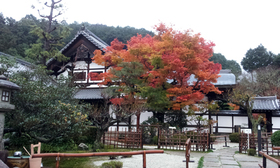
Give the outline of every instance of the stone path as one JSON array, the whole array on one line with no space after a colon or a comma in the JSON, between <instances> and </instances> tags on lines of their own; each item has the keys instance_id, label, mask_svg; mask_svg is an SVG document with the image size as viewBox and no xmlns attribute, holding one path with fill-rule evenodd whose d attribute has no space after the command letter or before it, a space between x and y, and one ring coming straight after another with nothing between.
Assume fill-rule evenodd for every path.
<instances>
[{"instance_id":1,"label":"stone path","mask_svg":"<svg viewBox=\"0 0 280 168\"><path fill-rule=\"evenodd\" d=\"M224 168L240 168L240 164L234 157L236 149L237 148L227 148L223 149L220 149L210 153L207 153L204 157L204 168L215 168L219 167Z\"/></svg>"},{"instance_id":2,"label":"stone path","mask_svg":"<svg viewBox=\"0 0 280 168\"><path fill-rule=\"evenodd\" d=\"M238 144L236 144L232 143L229 148L221 148L214 151L215 152L207 153L204 157L204 164L203 168L259 168L259 164L262 165L262 157L254 156L249 156L246 154L241 154L237 153L238 149ZM267 159L267 167L270 168L277 167L277 164Z\"/></svg>"},{"instance_id":3,"label":"stone path","mask_svg":"<svg viewBox=\"0 0 280 168\"><path fill-rule=\"evenodd\" d=\"M237 153L238 149L238 143L228 143L228 147L223 147L224 144L220 143L221 144L215 144L215 148L214 152L207 153L199 152L191 152L191 156L190 160L195 162L189 163L189 168L197 168L199 159L204 156L203 168L259 168L258 164L262 165L262 157L253 156L249 156L246 154L241 154ZM147 154L147 168L186 168L186 163L181 161L185 160L185 155L184 151L166 151L162 154ZM130 158L123 158L119 157L117 160L123 162L123 168L143 168L143 160L142 155L135 155ZM273 168L278 165L269 160L267 160L267 168ZM111 160L104 160L102 161L97 161L93 163L99 166L103 163ZM146 146L145 149L152 149L157 148L150 146Z\"/></svg>"}]
</instances>

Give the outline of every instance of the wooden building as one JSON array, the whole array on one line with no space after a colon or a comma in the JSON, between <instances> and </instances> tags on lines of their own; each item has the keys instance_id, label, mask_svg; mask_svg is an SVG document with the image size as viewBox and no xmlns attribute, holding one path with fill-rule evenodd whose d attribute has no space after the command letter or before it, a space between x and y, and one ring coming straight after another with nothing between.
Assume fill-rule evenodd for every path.
<instances>
[{"instance_id":1,"label":"wooden building","mask_svg":"<svg viewBox=\"0 0 280 168\"><path fill-rule=\"evenodd\" d=\"M93 53L97 48L105 53L105 49L108 45L93 33L83 27L76 35L60 52L69 58L68 61L60 62L54 59L50 59L47 63L47 68L54 71L52 75L73 75L75 80L74 82L79 85L83 86L76 94L74 98L88 102L94 102L92 101L102 100L101 91L107 86L100 86L98 85L102 80L98 78L98 74L106 72L107 68L93 63L94 55ZM218 133L229 133L234 132L235 126L240 126L243 128L247 128L251 127L246 111L242 110L221 110L221 111L205 115L203 117L212 119L218 121L218 122L214 124L214 128L213 132ZM274 97L265 97L261 98L256 98L254 105L254 113L259 113L263 115L267 118L268 123L272 123L271 127L266 128L270 131L280 129L280 117L278 100ZM230 70L221 70L219 75L221 76L214 85L225 93L235 87L236 81L234 74L232 74ZM142 112L140 118L140 123L146 120L154 114L151 112ZM205 96L206 101L218 100L220 95L210 93ZM136 125L136 116L133 116L131 121L132 125ZM189 81L191 83L196 80L192 75ZM189 125L189 128L195 127L195 125Z\"/></svg>"},{"instance_id":2,"label":"wooden building","mask_svg":"<svg viewBox=\"0 0 280 168\"><path fill-rule=\"evenodd\" d=\"M102 80L97 77L98 75L93 74L98 74L106 72L105 66L101 66L96 64L92 62L92 58L94 58L93 52L97 49L101 50L101 51L105 52L105 48L109 45L87 29L83 27L80 31L78 31L76 35L60 52L70 59L66 61L60 62L54 59L50 59L47 63L47 69L53 70L53 75L73 75L76 84L83 86L76 94L74 98L87 101L93 101L98 99L102 99L101 94L101 89L104 87L98 85Z\"/></svg>"}]
</instances>

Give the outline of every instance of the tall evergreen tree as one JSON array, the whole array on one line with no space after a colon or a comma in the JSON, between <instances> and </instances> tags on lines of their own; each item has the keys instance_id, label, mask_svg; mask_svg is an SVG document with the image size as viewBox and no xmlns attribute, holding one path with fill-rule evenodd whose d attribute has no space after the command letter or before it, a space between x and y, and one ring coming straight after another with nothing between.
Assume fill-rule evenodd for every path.
<instances>
[{"instance_id":1,"label":"tall evergreen tree","mask_svg":"<svg viewBox=\"0 0 280 168\"><path fill-rule=\"evenodd\" d=\"M33 59L37 60L37 63L41 64L46 65L47 60L51 58L55 58L59 61L62 61L66 59L66 57L60 53L58 48L63 46L62 39L69 35L69 28L56 20L56 18L62 14L61 10L62 6L63 5L59 4L62 0L57 1L51 0L51 4L49 5L47 1L43 4L50 9L50 14L48 15L42 15L38 9L39 14L42 19L42 21L41 21L43 25L42 27L38 25L33 25L32 28L31 33L37 35L39 38L35 44L31 44L31 48L27 50L26 51L27 56L31 57Z\"/></svg>"},{"instance_id":2,"label":"tall evergreen tree","mask_svg":"<svg viewBox=\"0 0 280 168\"><path fill-rule=\"evenodd\" d=\"M237 79L240 74L241 76L241 68L239 64L234 60L227 60L224 55L223 55L220 53L213 53L213 55L210 59L210 61L213 61L215 63L220 63L222 65L222 69L230 69L232 73L236 76Z\"/></svg>"},{"instance_id":3,"label":"tall evergreen tree","mask_svg":"<svg viewBox=\"0 0 280 168\"><path fill-rule=\"evenodd\" d=\"M272 64L275 57L275 56L272 52L268 51L267 50L261 43L257 48L253 49L249 49L246 54L246 55L242 60L241 65L242 65L244 70L248 72L251 72L259 68L264 67L265 67Z\"/></svg>"}]
</instances>

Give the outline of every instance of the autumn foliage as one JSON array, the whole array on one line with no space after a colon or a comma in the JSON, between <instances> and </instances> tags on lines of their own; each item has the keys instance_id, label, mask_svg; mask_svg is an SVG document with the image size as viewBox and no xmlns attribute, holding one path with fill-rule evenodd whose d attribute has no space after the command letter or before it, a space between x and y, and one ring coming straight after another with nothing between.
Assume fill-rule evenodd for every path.
<instances>
[{"instance_id":1,"label":"autumn foliage","mask_svg":"<svg viewBox=\"0 0 280 168\"><path fill-rule=\"evenodd\" d=\"M162 90L166 91L165 97L170 101L171 106L175 110L177 110L184 106L197 103L199 101L209 92L221 93L213 84L218 81L217 80L221 65L214 63L208 60L212 56L213 52L214 43L205 41L199 34L192 35L191 31L180 32L168 27L163 24L154 27L157 33L154 37L148 35L144 37L138 35L133 37L125 44L115 39L107 49L104 54L99 50L95 51L93 61L98 64L110 68L106 73L102 74L104 81L100 84L111 86L116 84L124 86L128 86L125 80L117 79L116 72L118 71L122 71L124 63L130 63L135 62L142 65L143 73L137 77L142 81L140 85L136 85L133 87L138 87L138 92L144 91L149 88ZM194 75L197 81L192 83L189 82L191 75ZM120 103L121 101L114 99L113 102Z\"/></svg>"}]
</instances>

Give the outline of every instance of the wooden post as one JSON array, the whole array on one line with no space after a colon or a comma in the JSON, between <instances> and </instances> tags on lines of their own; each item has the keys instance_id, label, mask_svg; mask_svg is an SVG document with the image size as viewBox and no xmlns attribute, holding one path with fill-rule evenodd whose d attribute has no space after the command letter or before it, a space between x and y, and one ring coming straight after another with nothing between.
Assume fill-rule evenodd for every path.
<instances>
[{"instance_id":1,"label":"wooden post","mask_svg":"<svg viewBox=\"0 0 280 168\"><path fill-rule=\"evenodd\" d=\"M261 142L262 144L261 139L261 127L262 126L258 125L258 156L261 156L259 152L260 150L261 152Z\"/></svg>"},{"instance_id":2,"label":"wooden post","mask_svg":"<svg viewBox=\"0 0 280 168\"><path fill-rule=\"evenodd\" d=\"M60 159L59 154L58 152L56 159L56 168L59 168L59 161Z\"/></svg>"},{"instance_id":3,"label":"wooden post","mask_svg":"<svg viewBox=\"0 0 280 168\"><path fill-rule=\"evenodd\" d=\"M138 112L137 115L137 133L139 131L140 119L140 112Z\"/></svg>"},{"instance_id":4,"label":"wooden post","mask_svg":"<svg viewBox=\"0 0 280 168\"><path fill-rule=\"evenodd\" d=\"M267 157L263 156L263 168L266 168L266 158Z\"/></svg>"},{"instance_id":5,"label":"wooden post","mask_svg":"<svg viewBox=\"0 0 280 168\"><path fill-rule=\"evenodd\" d=\"M144 149L143 154L143 168L146 168L146 151Z\"/></svg>"},{"instance_id":6,"label":"wooden post","mask_svg":"<svg viewBox=\"0 0 280 168\"><path fill-rule=\"evenodd\" d=\"M158 149L160 149L160 141L161 135L161 131L158 126Z\"/></svg>"}]
</instances>

